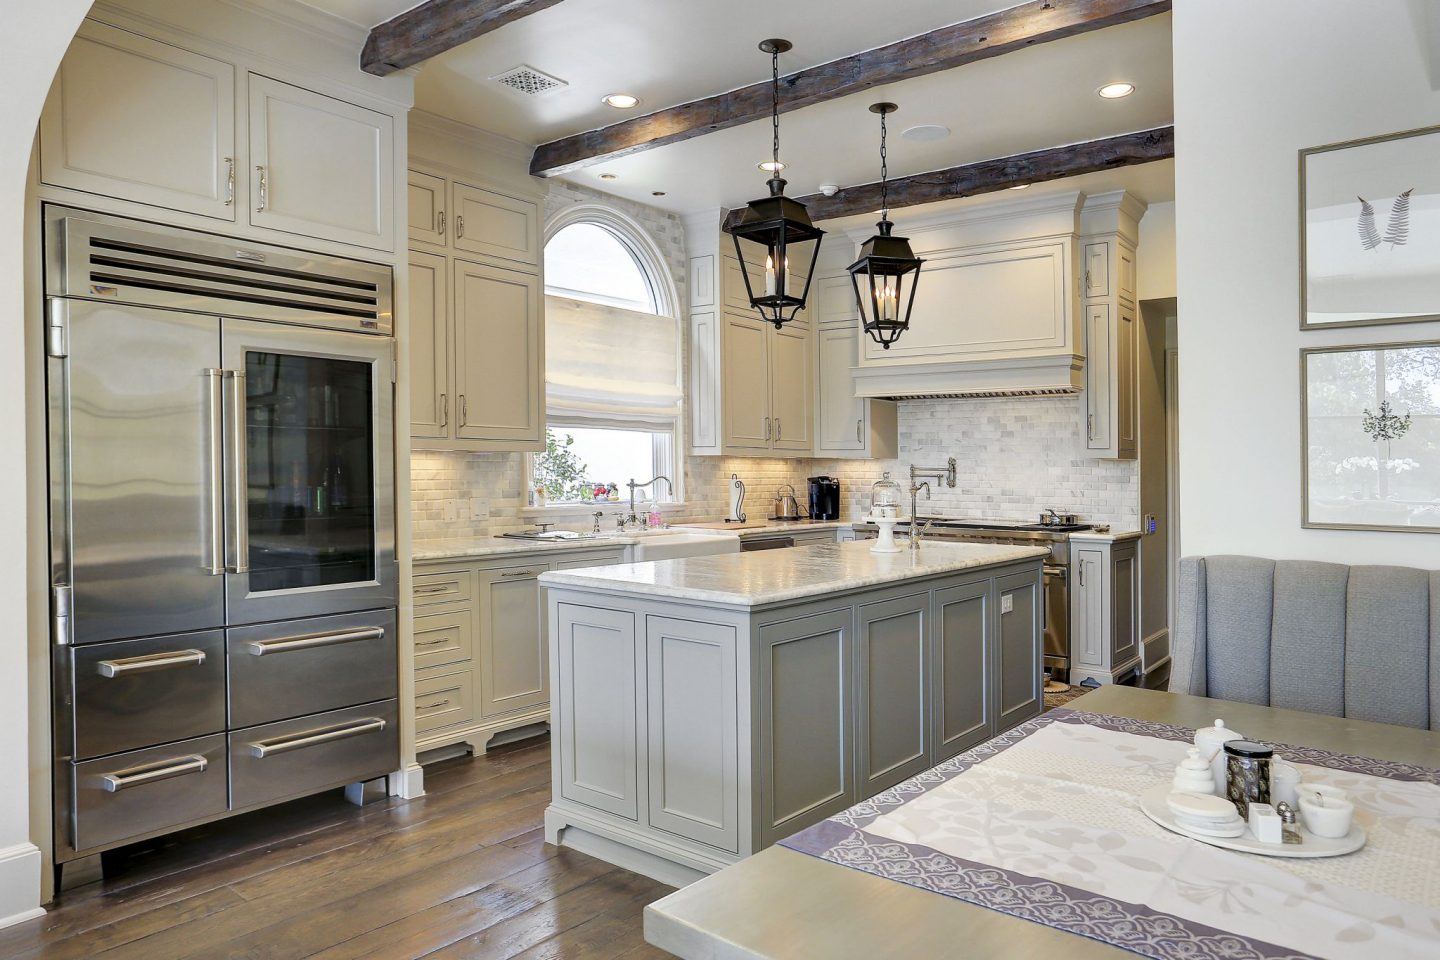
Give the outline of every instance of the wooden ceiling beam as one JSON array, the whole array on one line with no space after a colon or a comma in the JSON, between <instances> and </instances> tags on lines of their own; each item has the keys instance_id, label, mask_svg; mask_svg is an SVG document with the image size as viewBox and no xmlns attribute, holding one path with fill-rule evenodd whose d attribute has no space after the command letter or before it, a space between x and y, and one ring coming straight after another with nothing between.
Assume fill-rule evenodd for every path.
<instances>
[{"instance_id":1,"label":"wooden ceiling beam","mask_svg":"<svg viewBox=\"0 0 1440 960\"><path fill-rule=\"evenodd\" d=\"M1023 184L1032 184L1174 157L1174 126L1164 127L974 163L890 180L888 187L889 208L893 209L995 192ZM880 211L880 186L879 181L841 189L832 196L816 194L800 198L814 222ZM743 208L730 211L723 224L728 232L743 213Z\"/></svg>"},{"instance_id":2,"label":"wooden ceiling beam","mask_svg":"<svg viewBox=\"0 0 1440 960\"><path fill-rule=\"evenodd\" d=\"M374 27L370 32L361 54L361 67L364 72L381 76L408 68L507 24L554 5L561 0L430 0Z\"/></svg>"},{"instance_id":3,"label":"wooden ceiling beam","mask_svg":"<svg viewBox=\"0 0 1440 960\"><path fill-rule=\"evenodd\" d=\"M1021 5L781 77L781 111L790 111L887 84L939 72L1063 38L1164 13L1171 9L1171 0L1031 0ZM771 84L766 81L538 146L531 160L531 175L554 177L632 153L686 140L768 117L771 110Z\"/></svg>"}]
</instances>

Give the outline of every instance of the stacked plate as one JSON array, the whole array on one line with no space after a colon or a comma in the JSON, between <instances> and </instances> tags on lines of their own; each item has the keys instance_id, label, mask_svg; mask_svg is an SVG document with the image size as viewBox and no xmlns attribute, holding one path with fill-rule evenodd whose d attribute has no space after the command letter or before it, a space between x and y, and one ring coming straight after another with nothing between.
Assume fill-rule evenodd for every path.
<instances>
[{"instance_id":1,"label":"stacked plate","mask_svg":"<svg viewBox=\"0 0 1440 960\"><path fill-rule=\"evenodd\" d=\"M1245 821L1239 816L1234 804L1227 799L1219 796L1178 791L1169 793L1166 798L1166 804L1177 825L1200 835L1221 838L1241 837L1246 831Z\"/></svg>"}]
</instances>

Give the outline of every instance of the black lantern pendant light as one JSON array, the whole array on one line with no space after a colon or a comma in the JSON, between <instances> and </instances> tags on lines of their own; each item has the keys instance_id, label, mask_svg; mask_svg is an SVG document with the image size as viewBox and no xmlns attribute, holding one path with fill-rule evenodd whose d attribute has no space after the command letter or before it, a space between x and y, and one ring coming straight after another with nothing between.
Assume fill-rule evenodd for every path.
<instances>
[{"instance_id":1,"label":"black lantern pendant light","mask_svg":"<svg viewBox=\"0 0 1440 960\"><path fill-rule=\"evenodd\" d=\"M863 328L873 340L887 350L908 327L920 268L924 261L915 257L907 238L891 236L893 225L888 217L888 184L886 115L898 109L895 103L883 102L872 105L869 109L881 117L881 178L882 210L877 233L863 244L859 259L848 268L851 275Z\"/></svg>"},{"instance_id":2,"label":"black lantern pendant light","mask_svg":"<svg viewBox=\"0 0 1440 960\"><path fill-rule=\"evenodd\" d=\"M792 43L782 39L768 39L758 47L772 56L772 111L773 145L769 196L750 202L739 223L730 229L751 305L778 329L795 317L805 306L823 231L813 225L805 205L783 195L786 181L780 176L779 145L779 84L778 55L792 49ZM798 293L794 288L790 248L794 245L814 240L808 264L803 266L805 279ZM763 278L752 276L759 268L747 262L740 243L742 239L765 246L766 256Z\"/></svg>"}]
</instances>

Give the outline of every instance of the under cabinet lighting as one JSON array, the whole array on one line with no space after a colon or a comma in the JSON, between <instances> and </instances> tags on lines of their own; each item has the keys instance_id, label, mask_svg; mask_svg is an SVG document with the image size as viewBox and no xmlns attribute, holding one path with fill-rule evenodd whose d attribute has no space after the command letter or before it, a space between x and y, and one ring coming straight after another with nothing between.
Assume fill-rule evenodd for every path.
<instances>
[{"instance_id":1,"label":"under cabinet lighting","mask_svg":"<svg viewBox=\"0 0 1440 960\"><path fill-rule=\"evenodd\" d=\"M1118 99L1128 96L1134 92L1136 88L1134 84L1121 81L1109 83L1099 88L1097 92L1100 97L1106 99Z\"/></svg>"}]
</instances>

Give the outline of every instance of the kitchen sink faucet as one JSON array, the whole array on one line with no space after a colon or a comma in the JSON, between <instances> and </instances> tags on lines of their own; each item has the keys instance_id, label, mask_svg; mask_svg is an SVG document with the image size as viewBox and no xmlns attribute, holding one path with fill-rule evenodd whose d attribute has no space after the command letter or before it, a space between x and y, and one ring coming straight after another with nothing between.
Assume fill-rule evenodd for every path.
<instances>
[{"instance_id":1,"label":"kitchen sink faucet","mask_svg":"<svg viewBox=\"0 0 1440 960\"><path fill-rule=\"evenodd\" d=\"M919 491L923 490L927 501L931 498L930 480L941 482L952 488L956 486L957 462L952 456L945 467L923 467L912 464L910 468L910 489L911 501L909 543L911 551L918 551L921 539L928 530L931 521L927 520L922 523L917 516Z\"/></svg>"},{"instance_id":2,"label":"kitchen sink faucet","mask_svg":"<svg viewBox=\"0 0 1440 960\"><path fill-rule=\"evenodd\" d=\"M639 484L632 478L628 481L627 486L629 490L629 512L620 525L622 530L631 525L640 525L641 523L635 512L635 492L637 488L650 487L662 480L666 483L668 491L673 495L673 483L667 476L658 475L648 481Z\"/></svg>"}]
</instances>

